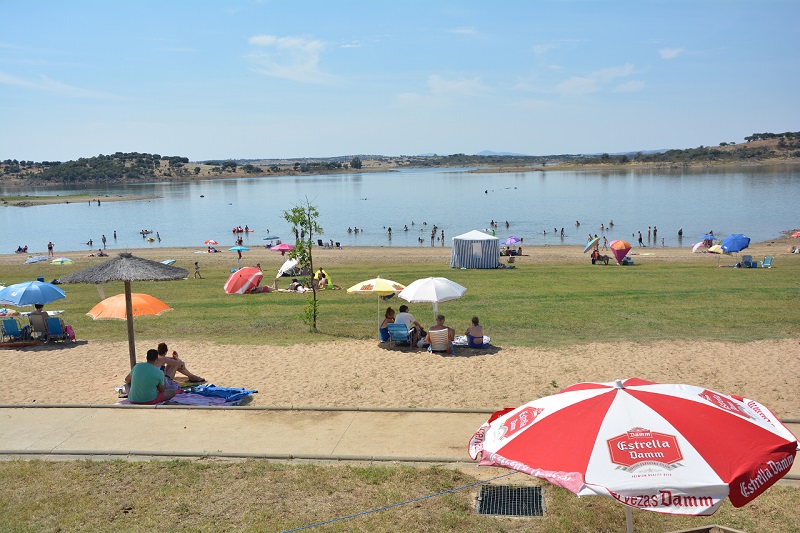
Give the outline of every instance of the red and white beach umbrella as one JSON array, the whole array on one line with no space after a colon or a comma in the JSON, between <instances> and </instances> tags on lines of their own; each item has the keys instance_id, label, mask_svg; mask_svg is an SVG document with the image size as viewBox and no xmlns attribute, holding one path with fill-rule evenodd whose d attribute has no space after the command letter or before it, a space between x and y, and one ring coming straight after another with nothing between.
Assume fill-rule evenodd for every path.
<instances>
[{"instance_id":1,"label":"red and white beach umbrella","mask_svg":"<svg viewBox=\"0 0 800 533\"><path fill-rule=\"evenodd\" d=\"M755 401L689 385L655 383L636 378L611 383L581 383L567 388L557 394L539 399L517 408L496 412L474 435L469 446L470 455L481 460L480 465L501 466L539 477L573 492L579 496L600 495L612 498L628 507L670 514L695 515L712 515L727 496L735 507L741 507L757 497L789 471L798 449L798 439L764 406Z\"/></svg>"},{"instance_id":2,"label":"red and white beach umbrella","mask_svg":"<svg viewBox=\"0 0 800 533\"><path fill-rule=\"evenodd\" d=\"M243 294L251 291L257 287L263 278L263 273L259 268L253 267L244 267L231 274L224 286L225 292L229 294Z\"/></svg>"}]
</instances>

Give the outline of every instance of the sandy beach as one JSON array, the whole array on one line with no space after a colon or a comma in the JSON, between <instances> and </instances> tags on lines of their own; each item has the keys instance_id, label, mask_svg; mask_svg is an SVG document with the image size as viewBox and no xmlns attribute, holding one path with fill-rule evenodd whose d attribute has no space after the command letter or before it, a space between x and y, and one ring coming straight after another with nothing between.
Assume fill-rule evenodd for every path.
<instances>
[{"instance_id":1,"label":"sandy beach","mask_svg":"<svg viewBox=\"0 0 800 533\"><path fill-rule=\"evenodd\" d=\"M443 357L420 350L390 349L376 341L333 339L302 346L233 346L176 339L136 339L137 352L142 354L161 340L166 340L197 374L218 385L257 389L252 406L358 406L490 409L515 406L580 381L605 381L634 376L658 382L689 383L756 399L773 409L782 418L800 418L797 392L800 388L800 339L765 340L746 343L704 342L682 339L666 342L634 342L592 343L554 349L506 346L499 339L484 353L461 348L454 357ZM127 343L123 337L117 342L81 340L72 344L0 351L0 404L109 404L117 402L114 386L121 384L127 371ZM338 263L352 262L354 257L368 265L397 264L404 261L445 263L450 248L372 248L315 251L315 263L333 267ZM197 249L138 249L135 254L158 260L170 257L187 266L199 258L206 268L231 264L231 254L196 254ZM563 263L589 260L576 246L528 247L529 256L517 259L524 266L526 261ZM717 259L676 248L635 249L640 260L659 262L709 262ZM786 253L786 248L798 240L784 238L752 245L748 251L755 257L773 254L778 262L800 260L799 255ZM265 271L276 269L284 260L278 253L250 253L248 262L260 261ZM0 263L17 264L19 255L0 255ZM84 260L85 252L68 252L63 255Z\"/></svg>"}]
</instances>

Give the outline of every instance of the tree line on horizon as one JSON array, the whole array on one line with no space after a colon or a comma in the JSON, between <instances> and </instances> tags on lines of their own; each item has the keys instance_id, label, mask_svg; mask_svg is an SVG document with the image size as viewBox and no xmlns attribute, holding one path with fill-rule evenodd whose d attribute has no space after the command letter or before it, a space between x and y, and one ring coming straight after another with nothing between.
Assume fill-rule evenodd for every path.
<instances>
[{"instance_id":1,"label":"tree line on horizon","mask_svg":"<svg viewBox=\"0 0 800 533\"><path fill-rule=\"evenodd\" d=\"M460 154L403 157L369 156L374 159L409 167L498 166L544 166L562 163L623 165L631 163L663 163L686 164L702 162L731 162L786 157L800 158L800 132L756 133L745 137L746 145L723 142L717 147L702 146L688 149L675 149L651 153L638 152L625 154L525 156L477 155ZM11 159L0 161L0 176L4 179L21 178L34 182L59 183L140 181L159 179L178 179L200 174L201 167L188 168L189 159L181 156L164 156L157 154L117 152L111 155L100 155L66 162L54 161L39 162ZM306 158L281 165L273 162L265 165L255 165L249 162L241 164L234 160L209 160L202 163L211 166L209 172L213 175L240 172L255 174L290 172L299 173L332 172L362 169L363 162L360 156L317 159ZM746 146L752 142L778 139L773 146Z\"/></svg>"}]
</instances>

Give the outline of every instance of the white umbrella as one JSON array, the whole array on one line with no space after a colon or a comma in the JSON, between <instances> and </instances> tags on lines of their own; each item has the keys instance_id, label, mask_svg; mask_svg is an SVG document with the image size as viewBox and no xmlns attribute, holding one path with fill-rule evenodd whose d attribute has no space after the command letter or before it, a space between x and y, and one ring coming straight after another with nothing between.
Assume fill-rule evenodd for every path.
<instances>
[{"instance_id":1,"label":"white umbrella","mask_svg":"<svg viewBox=\"0 0 800 533\"><path fill-rule=\"evenodd\" d=\"M457 283L442 277L432 277L416 280L410 284L398 294L398 297L412 303L433 303L434 318L438 312L438 303L461 298L467 290L466 288Z\"/></svg>"},{"instance_id":2,"label":"white umbrella","mask_svg":"<svg viewBox=\"0 0 800 533\"><path fill-rule=\"evenodd\" d=\"M284 275L284 273L288 272L295 268L299 264L299 260L296 258L291 258L284 262L280 268L277 274L276 278L279 278Z\"/></svg>"}]
</instances>

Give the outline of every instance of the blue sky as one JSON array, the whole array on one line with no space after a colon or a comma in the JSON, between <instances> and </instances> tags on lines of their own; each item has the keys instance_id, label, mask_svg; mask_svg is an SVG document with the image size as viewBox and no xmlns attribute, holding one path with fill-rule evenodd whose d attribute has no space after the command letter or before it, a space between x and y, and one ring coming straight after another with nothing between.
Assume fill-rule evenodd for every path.
<instances>
[{"instance_id":1,"label":"blue sky","mask_svg":"<svg viewBox=\"0 0 800 533\"><path fill-rule=\"evenodd\" d=\"M72 1L0 0L0 159L67 160L123 150L185 156L191 159L309 157L360 154L476 153L485 149L539 155L697 147L741 140L753 132L800 131L800 31L800 2L793 0L686 0L651 1L537 0L496 2L478 1L201 1Z\"/></svg>"}]
</instances>

